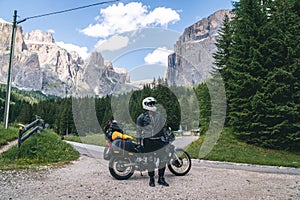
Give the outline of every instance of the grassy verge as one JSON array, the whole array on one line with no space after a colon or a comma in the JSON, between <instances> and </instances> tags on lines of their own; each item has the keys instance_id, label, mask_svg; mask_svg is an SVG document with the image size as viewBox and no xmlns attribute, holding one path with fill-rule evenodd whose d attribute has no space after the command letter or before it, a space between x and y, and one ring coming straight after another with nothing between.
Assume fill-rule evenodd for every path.
<instances>
[{"instance_id":1,"label":"grassy verge","mask_svg":"<svg viewBox=\"0 0 300 200\"><path fill-rule=\"evenodd\" d=\"M280 166L293 167L300 168L300 157L299 153L287 152L285 151L273 150L262 148L252 145L243 143L235 139L230 129L224 129L221 136L218 141L210 153L203 158L209 160L223 161L252 164L265 165ZM193 158L198 158L200 148L205 136L201 136L198 140L191 143L186 149Z\"/></svg>"},{"instance_id":2,"label":"grassy verge","mask_svg":"<svg viewBox=\"0 0 300 200\"><path fill-rule=\"evenodd\" d=\"M69 135L64 137L65 140L77 142L82 143L96 145L100 146L104 146L106 145L106 141L104 135L105 134L89 134L91 135L83 136L77 136Z\"/></svg>"},{"instance_id":3,"label":"grassy verge","mask_svg":"<svg viewBox=\"0 0 300 200\"><path fill-rule=\"evenodd\" d=\"M0 147L1 147L5 145L10 141L12 141L18 138L18 129L13 127L9 127L8 129L4 129L3 127L0 127Z\"/></svg>"},{"instance_id":4,"label":"grassy verge","mask_svg":"<svg viewBox=\"0 0 300 200\"><path fill-rule=\"evenodd\" d=\"M24 142L22 144L20 150L16 145L0 155L0 169L17 169L28 168L38 166L53 165L57 165L69 163L70 161L78 159L79 153L74 150L72 146L62 141L58 135L48 129L33 135Z\"/></svg>"}]
</instances>

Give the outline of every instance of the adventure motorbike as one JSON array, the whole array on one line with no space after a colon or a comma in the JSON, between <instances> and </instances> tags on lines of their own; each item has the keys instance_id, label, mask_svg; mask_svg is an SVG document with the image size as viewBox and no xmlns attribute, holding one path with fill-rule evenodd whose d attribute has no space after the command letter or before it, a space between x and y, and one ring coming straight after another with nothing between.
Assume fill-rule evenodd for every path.
<instances>
[{"instance_id":1,"label":"adventure motorbike","mask_svg":"<svg viewBox=\"0 0 300 200\"><path fill-rule=\"evenodd\" d=\"M107 142L104 152L104 159L109 160L109 171L111 175L115 178L119 180L125 180L130 178L134 174L135 170L139 170L142 176L142 172L147 170L147 167L150 160L155 162L157 168L159 163L159 158L157 157L155 151L152 155L145 154L136 148L138 145L131 140L118 139L111 142ZM184 176L190 171L191 167L191 159L188 153L184 149L175 147L172 143L175 139L174 135L171 131L168 135L161 139L166 143L165 150L168 155L168 159L167 166L171 173L177 176Z\"/></svg>"}]
</instances>

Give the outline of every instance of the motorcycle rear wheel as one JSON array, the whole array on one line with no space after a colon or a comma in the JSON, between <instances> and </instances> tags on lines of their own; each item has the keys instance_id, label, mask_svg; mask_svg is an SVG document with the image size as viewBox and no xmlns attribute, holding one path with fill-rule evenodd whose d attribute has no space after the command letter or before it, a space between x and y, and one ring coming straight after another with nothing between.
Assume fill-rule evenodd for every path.
<instances>
[{"instance_id":1,"label":"motorcycle rear wheel","mask_svg":"<svg viewBox=\"0 0 300 200\"><path fill-rule=\"evenodd\" d=\"M176 149L170 160L168 164L168 168L170 171L172 173L177 176L183 176L187 174L190 171L191 167L191 159L188 153L184 150L180 148Z\"/></svg>"},{"instance_id":2,"label":"motorcycle rear wheel","mask_svg":"<svg viewBox=\"0 0 300 200\"><path fill-rule=\"evenodd\" d=\"M109 162L109 170L111 175L115 178L119 180L125 180L130 178L134 173L135 169L129 157L112 157Z\"/></svg>"}]
</instances>

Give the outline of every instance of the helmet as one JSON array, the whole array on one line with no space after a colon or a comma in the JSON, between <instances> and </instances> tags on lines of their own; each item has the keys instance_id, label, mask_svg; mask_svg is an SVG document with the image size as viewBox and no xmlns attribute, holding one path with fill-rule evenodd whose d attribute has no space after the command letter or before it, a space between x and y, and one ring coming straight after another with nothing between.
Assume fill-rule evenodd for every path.
<instances>
[{"instance_id":1,"label":"helmet","mask_svg":"<svg viewBox=\"0 0 300 200\"><path fill-rule=\"evenodd\" d=\"M156 105L155 107L156 99L153 97L146 97L142 102L143 109L155 112L157 109Z\"/></svg>"}]
</instances>

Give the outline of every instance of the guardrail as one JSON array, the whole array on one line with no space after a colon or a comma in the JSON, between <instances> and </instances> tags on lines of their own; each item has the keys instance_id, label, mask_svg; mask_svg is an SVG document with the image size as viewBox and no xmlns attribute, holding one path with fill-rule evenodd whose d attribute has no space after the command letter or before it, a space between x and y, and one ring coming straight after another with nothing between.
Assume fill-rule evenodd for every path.
<instances>
[{"instance_id":1,"label":"guardrail","mask_svg":"<svg viewBox=\"0 0 300 200\"><path fill-rule=\"evenodd\" d=\"M18 124L19 131L18 138L18 148L20 148L22 143L23 142L27 139L32 135L38 131L42 131L44 128L44 120L42 119L38 116L36 116L36 120L32 122L28 125L27 126L22 124ZM48 126L48 124L45 124L46 129ZM24 134L28 131L29 131L25 136Z\"/></svg>"}]
</instances>

